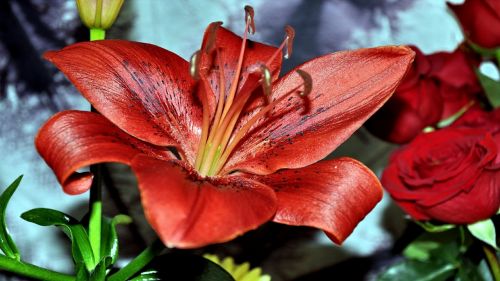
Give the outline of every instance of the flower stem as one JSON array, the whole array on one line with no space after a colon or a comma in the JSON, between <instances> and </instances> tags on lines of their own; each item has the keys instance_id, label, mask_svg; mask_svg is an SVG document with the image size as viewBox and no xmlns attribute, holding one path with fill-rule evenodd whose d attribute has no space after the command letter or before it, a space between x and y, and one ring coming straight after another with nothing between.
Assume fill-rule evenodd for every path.
<instances>
[{"instance_id":1,"label":"flower stem","mask_svg":"<svg viewBox=\"0 0 500 281\"><path fill-rule=\"evenodd\" d=\"M90 201L89 232L89 238L91 246L93 251L95 264L97 264L100 260L101 233L102 215L102 184L101 169L100 165L91 165L90 170L94 176L94 177L90 191Z\"/></svg>"},{"instance_id":2,"label":"flower stem","mask_svg":"<svg viewBox=\"0 0 500 281\"><path fill-rule=\"evenodd\" d=\"M162 252L165 248L163 244L160 240L156 240L156 241L142 252L136 257L128 264L117 272L110 276L106 281L123 281L127 280L141 270L157 256Z\"/></svg>"},{"instance_id":3,"label":"flower stem","mask_svg":"<svg viewBox=\"0 0 500 281\"><path fill-rule=\"evenodd\" d=\"M100 40L104 40L105 38L105 30L96 28L91 28L90 31L90 41Z\"/></svg>"},{"instance_id":4,"label":"flower stem","mask_svg":"<svg viewBox=\"0 0 500 281\"><path fill-rule=\"evenodd\" d=\"M500 268L499 261L497 258L495 251L490 247L486 245L483 245L482 247L489 265L493 278L496 281L500 281Z\"/></svg>"},{"instance_id":5,"label":"flower stem","mask_svg":"<svg viewBox=\"0 0 500 281\"><path fill-rule=\"evenodd\" d=\"M23 276L40 280L53 281L74 281L76 277L46 269L30 264L26 263L10 258L0 255L0 269L14 273Z\"/></svg>"},{"instance_id":6,"label":"flower stem","mask_svg":"<svg viewBox=\"0 0 500 281\"><path fill-rule=\"evenodd\" d=\"M102 215L102 182L101 169L100 165L91 165L90 170L94 176L94 177L90 191L89 206L90 210L89 223L89 238L92 250L93 250L94 258L96 265L100 260L101 233ZM105 30L101 29L93 28L90 31L90 41L101 40L105 39ZM95 112L95 110L92 106L90 111Z\"/></svg>"}]
</instances>

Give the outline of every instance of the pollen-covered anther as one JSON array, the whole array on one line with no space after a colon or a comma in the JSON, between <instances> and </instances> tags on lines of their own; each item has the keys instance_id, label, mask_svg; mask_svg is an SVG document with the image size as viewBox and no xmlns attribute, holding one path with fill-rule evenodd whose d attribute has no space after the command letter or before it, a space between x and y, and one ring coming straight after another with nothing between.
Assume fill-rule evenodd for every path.
<instances>
[{"instance_id":1,"label":"pollen-covered anther","mask_svg":"<svg viewBox=\"0 0 500 281\"><path fill-rule=\"evenodd\" d=\"M261 82L264 93L266 97L269 97L271 95L272 87L272 78L271 73L269 69L266 65L260 65L262 76Z\"/></svg>"},{"instance_id":2,"label":"pollen-covered anther","mask_svg":"<svg viewBox=\"0 0 500 281\"><path fill-rule=\"evenodd\" d=\"M189 71L190 69L190 74L195 80L199 79L200 58L200 50L199 50L194 53L193 54L190 59L190 66Z\"/></svg>"},{"instance_id":3,"label":"pollen-covered anther","mask_svg":"<svg viewBox=\"0 0 500 281\"><path fill-rule=\"evenodd\" d=\"M245 13L245 20L247 25L249 26L248 31L249 34L254 34L256 31L254 19L254 8L248 5L244 7Z\"/></svg>"},{"instance_id":4,"label":"pollen-covered anther","mask_svg":"<svg viewBox=\"0 0 500 281\"><path fill-rule=\"evenodd\" d=\"M293 41L295 37L295 31L292 26L287 25L285 28L285 32L286 34L284 42L285 46L284 48L285 52L284 53L284 58L288 60L291 55L293 50Z\"/></svg>"},{"instance_id":5,"label":"pollen-covered anther","mask_svg":"<svg viewBox=\"0 0 500 281\"><path fill-rule=\"evenodd\" d=\"M300 94L301 96L305 96L309 95L312 90L312 87L313 83L311 75L307 72L303 70L299 69L296 70L296 71L300 76L303 80L303 90Z\"/></svg>"},{"instance_id":6,"label":"pollen-covered anther","mask_svg":"<svg viewBox=\"0 0 500 281\"><path fill-rule=\"evenodd\" d=\"M287 25L285 28L285 32L286 34L283 41L278 48L271 57L267 60L266 65L270 65L276 58L277 56L282 54L283 52L283 56L286 60L287 59L291 56L293 48L293 42L295 35L295 31L291 26Z\"/></svg>"},{"instance_id":7,"label":"pollen-covered anther","mask_svg":"<svg viewBox=\"0 0 500 281\"><path fill-rule=\"evenodd\" d=\"M203 51L207 54L211 53L215 48L216 44L215 45L217 29L224 23L220 21L217 22L213 22L208 26L207 30L207 34L208 38L206 38L206 43L204 46Z\"/></svg>"}]
</instances>

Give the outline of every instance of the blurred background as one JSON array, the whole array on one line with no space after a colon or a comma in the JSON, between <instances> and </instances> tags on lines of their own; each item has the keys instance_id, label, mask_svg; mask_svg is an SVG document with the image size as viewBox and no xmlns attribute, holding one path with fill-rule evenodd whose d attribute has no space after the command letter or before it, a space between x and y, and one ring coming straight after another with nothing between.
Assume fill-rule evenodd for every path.
<instances>
[{"instance_id":1,"label":"blurred background","mask_svg":"<svg viewBox=\"0 0 500 281\"><path fill-rule=\"evenodd\" d=\"M70 196L64 194L52 173L36 152L33 141L39 127L53 114L64 109L88 110L89 105L54 67L41 58L44 51L61 48L75 42L88 40L88 31L80 22L74 0L2 0L0 7L0 191L21 174L25 176L7 211L7 222L25 260L40 266L68 273L73 271L68 242L60 231L54 228L43 228L24 221L18 216L23 212L38 207L58 209L79 218L85 214L88 195ZM292 25L296 30L294 53L285 63L284 72L296 65L317 56L339 50L393 44L415 44L426 53L454 49L463 38L457 23L446 7L445 0L289 0L285 1L187 0L126 0L117 22L107 33L107 39L125 39L153 43L176 53L187 59L199 48L205 27L212 21L223 21L225 26L240 35L244 28L244 5L249 4L255 8L257 32L251 39L277 45L282 41L285 24ZM358 275L348 280L366 280L392 258L391 252L398 247L393 243L404 231L407 224L401 212L386 195L376 208L356 229L342 247L335 246L323 234L310 229L269 224L227 244L211 246L198 251L234 256L238 262L249 261L255 266L260 266L276 280L319 280L318 272L339 276L343 271L355 268ZM144 220L133 176L125 166L106 165L106 183L105 214L110 215L121 213L134 217L134 223L120 228L122 264L127 262L154 239L154 234ZM347 155L359 159L380 175L388 155L394 147L369 135L364 129L360 129L348 142L334 152L333 156ZM21 280L8 274L0 272L0 280Z\"/></svg>"}]
</instances>

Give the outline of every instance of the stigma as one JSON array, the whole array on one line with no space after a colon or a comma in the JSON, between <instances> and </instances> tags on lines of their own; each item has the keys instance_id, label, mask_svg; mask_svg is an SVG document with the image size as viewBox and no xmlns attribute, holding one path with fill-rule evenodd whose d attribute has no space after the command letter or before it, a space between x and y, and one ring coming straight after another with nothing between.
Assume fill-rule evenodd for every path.
<instances>
[{"instance_id":1,"label":"stigma","mask_svg":"<svg viewBox=\"0 0 500 281\"><path fill-rule=\"evenodd\" d=\"M248 41L248 35L256 32L253 7L245 6L245 28L237 62L233 77L227 80L225 73L225 68L222 62L221 54L224 50L217 48L215 43L217 30L223 23L215 22L208 26L204 47L193 54L190 60L190 74L200 85L201 91L200 98L203 108L203 116L200 140L194 167L201 176L218 176L228 159L254 125L269 114L277 104L282 102L291 95L295 94L305 98L312 91L312 78L308 73L302 70L296 70L303 81L296 87L280 97L273 97L273 73L271 73L271 65L279 55L287 59L292 55L292 45L295 34L293 27L286 26L284 40L272 55L265 61L254 64L242 69ZM266 102L257 109L256 113L243 124L235 128L244 113L245 107L253 95L263 95ZM215 107L215 112L211 111L208 102L208 94L218 97ZM217 77L218 87L214 90L209 81L208 76L213 74ZM210 63L203 57L211 56ZM247 75L244 80L242 75Z\"/></svg>"}]
</instances>

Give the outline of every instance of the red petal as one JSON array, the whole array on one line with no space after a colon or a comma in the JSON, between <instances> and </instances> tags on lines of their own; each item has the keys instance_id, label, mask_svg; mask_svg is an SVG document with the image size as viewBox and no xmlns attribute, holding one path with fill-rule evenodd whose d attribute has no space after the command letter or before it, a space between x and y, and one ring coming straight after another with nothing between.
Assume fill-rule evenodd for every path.
<instances>
[{"instance_id":1,"label":"red petal","mask_svg":"<svg viewBox=\"0 0 500 281\"><path fill-rule=\"evenodd\" d=\"M226 94L234 77L242 44L242 38L230 31L222 27L218 27L215 35L214 48L219 50L220 59L224 68L225 80ZM244 85L248 77L248 68L253 65L266 63L279 48L248 40L246 46L241 75L242 79L239 83L239 90ZM211 28L210 25L205 32L202 47L202 54L203 56L202 63L210 65L211 64L218 65L215 51L208 57L203 51L211 36L210 32ZM212 71L208 77L216 97L210 96L208 98L218 99L220 83L219 75L218 71ZM277 79L281 68L282 57L280 53L268 67L273 76L273 80ZM212 100L209 104L216 104Z\"/></svg>"},{"instance_id":2,"label":"red petal","mask_svg":"<svg viewBox=\"0 0 500 281\"><path fill-rule=\"evenodd\" d=\"M234 176L211 178L201 178L191 167L180 161L164 161L143 155L139 155L132 161L132 167L138 178L142 201L146 217L164 243L169 247L188 248L195 248L214 243L224 242L255 228L267 221L274 215L276 208L276 197L274 191L266 185L242 177Z\"/></svg>"},{"instance_id":3,"label":"red petal","mask_svg":"<svg viewBox=\"0 0 500 281\"><path fill-rule=\"evenodd\" d=\"M45 57L59 68L98 111L127 133L145 141L161 146L175 145L189 161L193 161L198 147L202 115L200 103L193 95L193 88L194 84L189 74L189 66L187 62L173 53L153 45L134 42L115 40L98 41L74 44L59 51L46 52Z\"/></svg>"},{"instance_id":4,"label":"red petal","mask_svg":"<svg viewBox=\"0 0 500 281\"><path fill-rule=\"evenodd\" d=\"M381 47L377 48L339 52L315 59L297 68L310 73L313 80L313 91L304 99L293 93L286 101L281 103L253 129L249 133L247 138L230 158L223 171L227 173L234 170L241 170L253 173L266 174L282 168L300 168L322 159L348 138L370 116L383 105L392 94L407 70L414 57L414 52L406 47ZM300 85L304 81L293 71L278 81L273 90L273 98L280 97Z\"/></svg>"},{"instance_id":5,"label":"red petal","mask_svg":"<svg viewBox=\"0 0 500 281\"><path fill-rule=\"evenodd\" d=\"M311 226L324 230L333 241L339 244L345 240L357 225L373 208L381 199L383 194L381 185L376 176L363 164L351 158L340 158L332 160L322 161L307 167L295 170L282 170L266 176L251 175L250 177L274 188L278 199L278 209L274 218L275 222L293 225Z\"/></svg>"},{"instance_id":6,"label":"red petal","mask_svg":"<svg viewBox=\"0 0 500 281\"><path fill-rule=\"evenodd\" d=\"M102 116L96 113L76 111L64 111L53 116L40 130L35 140L37 150L47 163L54 171L65 192L69 194L81 194L90 188L93 176L89 173L76 173L77 170L95 163L110 162L118 162L126 164L130 164L131 159L138 153L145 153L167 159L172 157L170 153L162 148L153 146L132 137L122 131Z\"/></svg>"}]
</instances>

